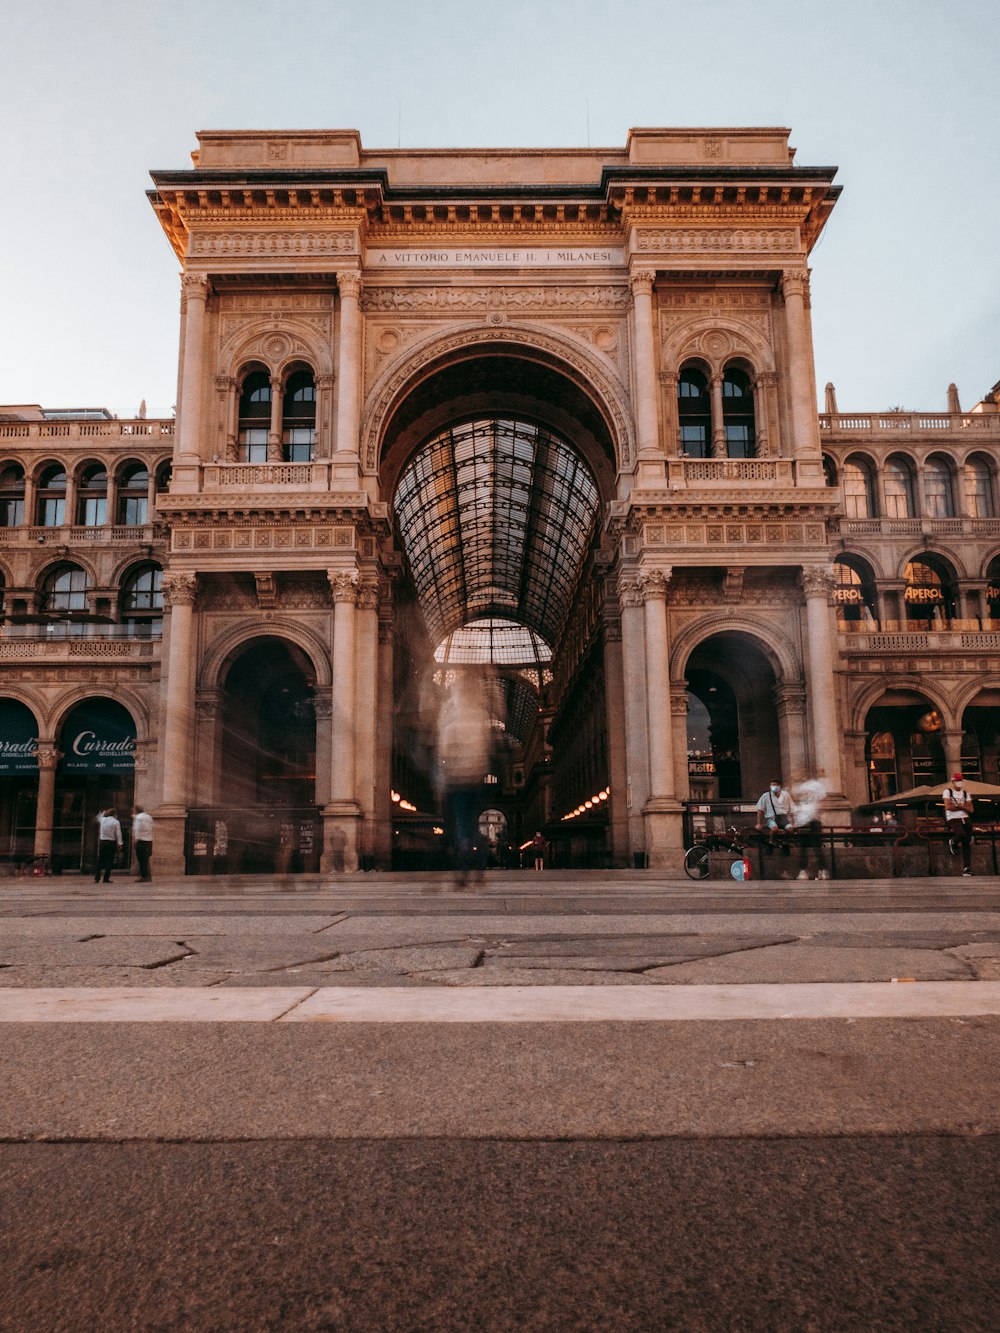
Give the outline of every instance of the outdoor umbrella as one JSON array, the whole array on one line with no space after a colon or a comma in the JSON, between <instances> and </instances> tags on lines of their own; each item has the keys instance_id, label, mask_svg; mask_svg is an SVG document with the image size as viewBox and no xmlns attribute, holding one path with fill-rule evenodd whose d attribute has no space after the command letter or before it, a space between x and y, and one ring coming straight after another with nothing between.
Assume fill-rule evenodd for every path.
<instances>
[{"instance_id":1,"label":"outdoor umbrella","mask_svg":"<svg viewBox=\"0 0 1000 1333\"><path fill-rule=\"evenodd\" d=\"M862 808L870 809L890 807L903 804L910 805L928 804L935 801L941 801L943 789L951 784L946 783L919 786L880 800L868 803ZM976 800L1000 800L1000 786L979 781L968 779L962 785Z\"/></svg>"}]
</instances>

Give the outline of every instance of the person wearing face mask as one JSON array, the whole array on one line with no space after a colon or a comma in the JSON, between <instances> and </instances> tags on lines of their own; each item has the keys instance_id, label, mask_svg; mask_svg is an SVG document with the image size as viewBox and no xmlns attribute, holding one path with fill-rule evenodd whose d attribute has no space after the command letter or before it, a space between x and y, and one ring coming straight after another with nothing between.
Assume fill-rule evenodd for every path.
<instances>
[{"instance_id":1,"label":"person wearing face mask","mask_svg":"<svg viewBox=\"0 0 1000 1333\"><path fill-rule=\"evenodd\" d=\"M763 793L756 804L756 828L760 830L766 828L769 832L770 840L773 846L778 840L778 836L782 831L790 828L793 821L794 805L790 792L783 788L779 780L772 780L767 791ZM787 843L782 842L782 855L789 856L789 850Z\"/></svg>"},{"instance_id":2,"label":"person wearing face mask","mask_svg":"<svg viewBox=\"0 0 1000 1333\"><path fill-rule=\"evenodd\" d=\"M962 774L956 773L953 777L952 784L943 791L945 814L945 825L949 838L960 844L963 858L963 876L968 877L972 875L971 862L972 824L973 800L971 794L964 788Z\"/></svg>"}]
</instances>

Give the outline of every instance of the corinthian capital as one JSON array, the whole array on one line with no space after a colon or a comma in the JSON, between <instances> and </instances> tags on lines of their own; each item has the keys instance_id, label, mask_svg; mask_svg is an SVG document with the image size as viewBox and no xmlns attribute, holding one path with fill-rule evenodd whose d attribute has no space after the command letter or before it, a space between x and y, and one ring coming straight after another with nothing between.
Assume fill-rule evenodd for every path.
<instances>
[{"instance_id":1,"label":"corinthian capital","mask_svg":"<svg viewBox=\"0 0 1000 1333\"><path fill-rule=\"evenodd\" d=\"M651 296L655 280L655 269L637 269L632 272L629 279L633 298L641 295L646 296Z\"/></svg>"},{"instance_id":2,"label":"corinthian capital","mask_svg":"<svg viewBox=\"0 0 1000 1333\"><path fill-rule=\"evenodd\" d=\"M328 570L328 580L331 588L333 603L337 602L356 604L360 579L357 569L350 570Z\"/></svg>"},{"instance_id":3,"label":"corinthian capital","mask_svg":"<svg viewBox=\"0 0 1000 1333\"><path fill-rule=\"evenodd\" d=\"M162 583L162 588L165 604L171 607L186 605L193 606L195 602L197 593L197 575L192 573L168 572L163 574Z\"/></svg>"},{"instance_id":4,"label":"corinthian capital","mask_svg":"<svg viewBox=\"0 0 1000 1333\"><path fill-rule=\"evenodd\" d=\"M200 274L185 273L181 280L182 298L185 303L192 299L206 301L210 293L210 282L207 276Z\"/></svg>"},{"instance_id":5,"label":"corinthian capital","mask_svg":"<svg viewBox=\"0 0 1000 1333\"><path fill-rule=\"evenodd\" d=\"M643 601L660 600L666 600L670 581L672 577L672 569L667 567L644 570L639 574L638 579Z\"/></svg>"},{"instance_id":6,"label":"corinthian capital","mask_svg":"<svg viewBox=\"0 0 1000 1333\"><path fill-rule=\"evenodd\" d=\"M826 567L809 566L801 568L800 577L800 583L806 598L822 598L826 600L830 598L837 582L834 572Z\"/></svg>"},{"instance_id":7,"label":"corinthian capital","mask_svg":"<svg viewBox=\"0 0 1000 1333\"><path fill-rule=\"evenodd\" d=\"M36 757L39 771L51 771L56 769L59 761L62 757L62 753L55 744L39 742L36 749Z\"/></svg>"},{"instance_id":8,"label":"corinthian capital","mask_svg":"<svg viewBox=\"0 0 1000 1333\"><path fill-rule=\"evenodd\" d=\"M640 607L643 603L643 594L638 578L632 574L620 575L617 581L617 592L620 605L624 608L629 607Z\"/></svg>"},{"instance_id":9,"label":"corinthian capital","mask_svg":"<svg viewBox=\"0 0 1000 1333\"><path fill-rule=\"evenodd\" d=\"M807 300L809 293L809 276L807 268L799 270L792 270L784 272L781 279L782 293L786 301L789 296L799 296Z\"/></svg>"},{"instance_id":10,"label":"corinthian capital","mask_svg":"<svg viewBox=\"0 0 1000 1333\"><path fill-rule=\"evenodd\" d=\"M342 299L350 298L356 301L359 299L362 285L360 274L352 270L345 270L337 272L337 286Z\"/></svg>"}]
</instances>

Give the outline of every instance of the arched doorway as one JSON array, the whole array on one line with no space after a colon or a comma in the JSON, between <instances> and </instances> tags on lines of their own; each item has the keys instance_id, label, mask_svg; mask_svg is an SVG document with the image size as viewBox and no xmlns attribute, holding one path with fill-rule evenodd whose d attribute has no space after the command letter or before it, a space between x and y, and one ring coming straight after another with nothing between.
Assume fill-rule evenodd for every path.
<instances>
[{"instance_id":1,"label":"arched doorway","mask_svg":"<svg viewBox=\"0 0 1000 1333\"><path fill-rule=\"evenodd\" d=\"M402 400L389 424L382 450L382 492L391 502L414 614L397 622L404 627L395 651L408 679L397 680L392 763L394 802L414 806L430 828L444 826L455 855L486 852L479 826L484 811L503 805L508 843L515 845L524 828L544 829L578 865L608 856L608 803L590 803L587 820L579 818L571 840L564 818L609 783L602 646L598 637L586 644L571 684L559 677L554 652L565 643L597 544L603 502L614 494L614 452L608 428L595 402L559 369L525 357L486 351L437 370ZM412 811L392 833L394 846L412 837L416 821Z\"/></svg>"},{"instance_id":2,"label":"arched doorway","mask_svg":"<svg viewBox=\"0 0 1000 1333\"><path fill-rule=\"evenodd\" d=\"M225 872L313 871L317 868L320 845L316 799L316 722L314 698L315 673L311 661L295 644L276 637L263 637L241 646L229 660L222 686L217 797L214 806L190 811L188 838L188 863L194 873Z\"/></svg>"},{"instance_id":3,"label":"arched doorway","mask_svg":"<svg viewBox=\"0 0 1000 1333\"><path fill-rule=\"evenodd\" d=\"M122 825L124 845L121 863L127 866L130 854L130 833L134 786L135 722L128 710L112 699L97 697L80 702L66 715L59 733L58 747L61 755L56 772L52 857L53 869L93 871L97 857L97 816L104 808L113 808Z\"/></svg>"},{"instance_id":4,"label":"arched doorway","mask_svg":"<svg viewBox=\"0 0 1000 1333\"><path fill-rule=\"evenodd\" d=\"M940 713L928 698L915 691L897 689L887 691L867 712L865 720L865 761L868 774L869 800L881 800L916 786L943 784L948 777L944 746L944 722Z\"/></svg>"},{"instance_id":5,"label":"arched doorway","mask_svg":"<svg viewBox=\"0 0 1000 1333\"><path fill-rule=\"evenodd\" d=\"M789 782L793 775L785 770L775 693L778 679L763 646L743 632L726 631L706 637L690 654L686 670L688 697L688 769L692 800L741 803L756 799L774 776Z\"/></svg>"},{"instance_id":6,"label":"arched doorway","mask_svg":"<svg viewBox=\"0 0 1000 1333\"><path fill-rule=\"evenodd\" d=\"M0 700L0 860L20 864L29 859L33 852L38 788L37 722L31 710L19 700L4 698Z\"/></svg>"}]
</instances>

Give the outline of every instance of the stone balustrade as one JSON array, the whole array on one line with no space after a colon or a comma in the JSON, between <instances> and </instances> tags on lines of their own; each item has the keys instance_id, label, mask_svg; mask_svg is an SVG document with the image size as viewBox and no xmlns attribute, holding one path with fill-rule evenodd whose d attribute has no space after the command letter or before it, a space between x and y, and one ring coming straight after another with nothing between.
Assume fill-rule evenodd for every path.
<instances>
[{"instance_id":1,"label":"stone balustrade","mask_svg":"<svg viewBox=\"0 0 1000 1333\"><path fill-rule=\"evenodd\" d=\"M832 439L839 435L894 438L904 435L930 435L936 438L949 434L978 438L1000 437L1000 413L955 413L887 412L870 414L819 413L820 432L823 439Z\"/></svg>"},{"instance_id":2,"label":"stone balustrade","mask_svg":"<svg viewBox=\"0 0 1000 1333\"><path fill-rule=\"evenodd\" d=\"M15 448L37 441L59 441L65 444L83 444L92 445L95 441L111 443L134 444L138 446L164 441L172 443L174 435L174 420L131 420L107 420L24 421L0 422L0 441L12 441Z\"/></svg>"}]
</instances>

